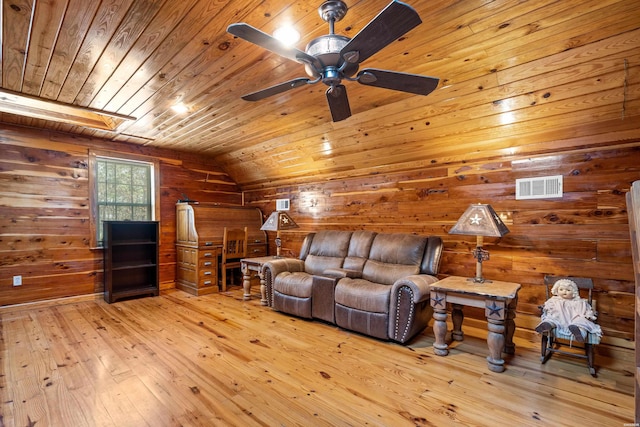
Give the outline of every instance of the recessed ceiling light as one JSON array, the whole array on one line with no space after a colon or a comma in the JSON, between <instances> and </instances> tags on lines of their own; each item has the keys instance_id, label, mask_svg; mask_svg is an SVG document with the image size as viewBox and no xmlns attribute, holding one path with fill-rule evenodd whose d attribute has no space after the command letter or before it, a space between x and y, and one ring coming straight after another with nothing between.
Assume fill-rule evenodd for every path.
<instances>
[{"instance_id":1,"label":"recessed ceiling light","mask_svg":"<svg viewBox=\"0 0 640 427\"><path fill-rule=\"evenodd\" d=\"M188 112L189 110L187 106L183 103L181 102L176 104L175 104L171 107L173 110L175 112L179 114L184 114Z\"/></svg>"},{"instance_id":2,"label":"recessed ceiling light","mask_svg":"<svg viewBox=\"0 0 640 427\"><path fill-rule=\"evenodd\" d=\"M288 46L292 45L299 41L300 37L299 32L289 25L284 25L284 26L277 28L274 32L273 36L277 39L282 43Z\"/></svg>"}]
</instances>

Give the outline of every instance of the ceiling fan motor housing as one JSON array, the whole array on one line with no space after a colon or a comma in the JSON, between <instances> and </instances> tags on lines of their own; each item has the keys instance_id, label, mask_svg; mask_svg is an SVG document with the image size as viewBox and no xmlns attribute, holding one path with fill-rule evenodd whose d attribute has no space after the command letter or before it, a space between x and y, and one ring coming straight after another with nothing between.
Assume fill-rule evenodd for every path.
<instances>
[{"instance_id":1,"label":"ceiling fan motor housing","mask_svg":"<svg viewBox=\"0 0 640 427\"><path fill-rule=\"evenodd\" d=\"M326 84L331 85L336 83L335 78L327 75L339 74L340 79L345 76L350 77L354 75L358 70L358 63L346 63L341 57L340 53L342 49L351 39L345 36L333 34L329 34L317 38L313 40L307 45L306 50L307 54L316 58L324 65L323 70L317 70L309 64L305 65L305 70L308 75L314 78L322 77L322 81ZM346 65L343 70L339 70L344 63ZM326 82L325 78L331 80Z\"/></svg>"}]
</instances>

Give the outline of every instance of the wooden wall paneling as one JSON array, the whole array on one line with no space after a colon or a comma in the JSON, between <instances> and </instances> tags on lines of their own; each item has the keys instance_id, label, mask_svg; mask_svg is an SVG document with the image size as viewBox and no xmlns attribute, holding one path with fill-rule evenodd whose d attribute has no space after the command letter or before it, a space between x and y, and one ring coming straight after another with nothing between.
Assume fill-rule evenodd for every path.
<instances>
[{"instance_id":1,"label":"wooden wall paneling","mask_svg":"<svg viewBox=\"0 0 640 427\"><path fill-rule=\"evenodd\" d=\"M3 4L3 35L2 88L16 90L41 84L40 95L138 116L115 131L94 130L0 113L0 121L21 125L1 129L0 206L14 222L0 219L0 297L43 297L100 287L101 258L85 246L87 147L156 157L161 164L161 283L168 288L174 276L175 201L184 196L211 203L249 204L271 213L276 198L291 198L292 215L301 228L283 234L285 254L296 256L306 233L322 228L380 230L439 235L445 240L443 274L467 275L473 268L473 237L449 236L447 232L468 204L488 200L505 219L512 232L500 240L486 241L493 258L486 265L487 275L523 283L519 311L532 317L540 300L543 274L593 274L606 318L605 339L632 339L628 310L631 280L624 196L640 173L637 164L640 142L640 50L639 3L621 0L552 2L507 0L467 2L412 0L424 22L363 65L438 76L443 82L428 98L354 84L348 86L354 117L336 124L329 121L321 84L257 103L240 101L240 94L301 75L302 67L223 32L230 22L244 21L269 33L287 15L304 27L302 44L328 31L315 8L303 3L239 1L137 2L125 0L109 5L70 0L62 21L58 17L64 1L43 5L22 1ZM513 183L517 178L561 173L566 178L563 198L516 202ZM351 37L358 32L388 0L350 1L351 12L336 27ZM25 266L48 276L29 276L20 293L8 286L4 273L17 271ZM193 103L193 111L180 117L167 109L176 99ZM56 266L68 267L74 286L66 288ZM74 136L29 130L28 126L70 132ZM42 20L49 7L55 23ZM161 148L172 148L194 152L184 155ZM51 35L59 27L56 43Z\"/></svg>"},{"instance_id":2,"label":"wooden wall paneling","mask_svg":"<svg viewBox=\"0 0 640 427\"><path fill-rule=\"evenodd\" d=\"M212 161L200 156L97 140L74 138L61 134L9 128L1 133L2 154L0 158L0 209L0 305L5 305L102 292L103 264L101 250L90 250L88 159L89 148L102 149L108 146L113 153L154 156L160 161L160 279L161 289L173 288L175 283L175 204L183 193L194 199L229 204L242 204L242 195L238 186ZM23 286L12 287L13 275L23 275Z\"/></svg>"},{"instance_id":3,"label":"wooden wall paneling","mask_svg":"<svg viewBox=\"0 0 640 427\"><path fill-rule=\"evenodd\" d=\"M416 169L351 177L295 185L271 186L245 191L247 202L269 212L276 198L291 198L291 214L301 228L291 233L282 233L283 245L291 255L297 256L305 233L319 229L367 229L376 231L436 234L446 240L441 275L472 276L475 262L471 254L475 241L472 237L448 235L448 230L470 203L488 202L501 214L506 216L510 233L500 239L485 239L492 258L483 265L486 276L523 283L518 312L539 316L539 306L545 298L542 282L544 274L586 276L593 277L605 334L614 342L616 338L631 339L633 332L633 274L629 260L627 217L622 201L632 181L640 176L637 143L626 146L613 145L610 149L578 149L534 156L510 156L509 160L452 162L446 168ZM563 174L566 192L561 199L515 200L515 178Z\"/></svg>"}]
</instances>

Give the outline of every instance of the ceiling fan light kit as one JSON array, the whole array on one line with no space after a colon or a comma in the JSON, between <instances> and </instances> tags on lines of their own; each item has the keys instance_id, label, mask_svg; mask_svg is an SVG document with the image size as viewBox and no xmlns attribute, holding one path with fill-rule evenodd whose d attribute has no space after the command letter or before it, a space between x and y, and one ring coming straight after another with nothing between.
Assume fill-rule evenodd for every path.
<instances>
[{"instance_id":1,"label":"ceiling fan light kit","mask_svg":"<svg viewBox=\"0 0 640 427\"><path fill-rule=\"evenodd\" d=\"M437 88L439 78L370 68L358 71L361 63L418 25L422 22L418 14L411 6L395 0L390 3L358 33L352 38L335 34L333 25L344 17L348 9L342 0L332 0L323 2L318 11L321 18L329 24L330 32L309 42L304 52L295 48L283 45L275 38L245 23L233 23L226 29L230 34L250 42L286 58L303 64L308 77L301 77L242 96L246 101L257 101L306 85L321 82L328 86L326 97L334 123L343 120L351 116L346 87L342 84L343 80L352 81L367 85L421 95L427 95Z\"/></svg>"}]
</instances>

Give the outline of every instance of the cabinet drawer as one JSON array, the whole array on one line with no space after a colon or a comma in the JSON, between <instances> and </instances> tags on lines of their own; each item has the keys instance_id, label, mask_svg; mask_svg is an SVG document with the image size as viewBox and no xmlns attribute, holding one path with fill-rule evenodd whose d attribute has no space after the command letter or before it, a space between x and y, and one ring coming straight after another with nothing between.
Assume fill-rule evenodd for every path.
<instances>
[{"instance_id":1,"label":"cabinet drawer","mask_svg":"<svg viewBox=\"0 0 640 427\"><path fill-rule=\"evenodd\" d=\"M249 244L247 248L247 257L257 257L266 256L267 254L267 249L266 245L262 244L258 245L253 245Z\"/></svg>"},{"instance_id":2,"label":"cabinet drawer","mask_svg":"<svg viewBox=\"0 0 640 427\"><path fill-rule=\"evenodd\" d=\"M216 278L214 277L204 277L203 279L202 277L198 283L198 288L200 289L214 286L216 282ZM217 284L216 287L217 289Z\"/></svg>"},{"instance_id":3,"label":"cabinet drawer","mask_svg":"<svg viewBox=\"0 0 640 427\"><path fill-rule=\"evenodd\" d=\"M208 258L210 259L205 258L201 258L198 263L198 265L200 269L211 270L216 270L217 268L217 259L215 258Z\"/></svg>"},{"instance_id":4,"label":"cabinet drawer","mask_svg":"<svg viewBox=\"0 0 640 427\"><path fill-rule=\"evenodd\" d=\"M198 259L202 261L203 260L214 260L218 257L218 252L214 250L204 250L200 249L198 252Z\"/></svg>"},{"instance_id":5,"label":"cabinet drawer","mask_svg":"<svg viewBox=\"0 0 640 427\"><path fill-rule=\"evenodd\" d=\"M198 269L198 276L200 279L205 278L211 278L216 279L214 278L218 275L217 274L216 270L212 269Z\"/></svg>"}]
</instances>

